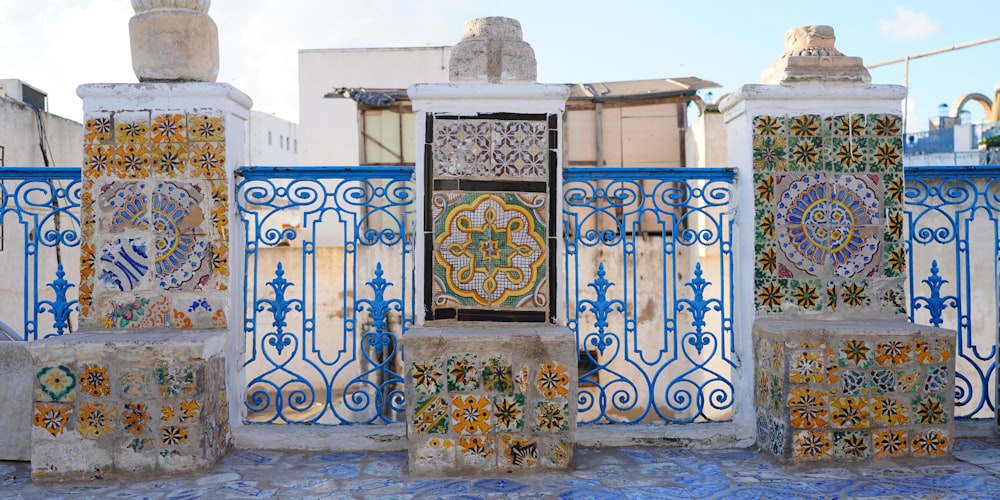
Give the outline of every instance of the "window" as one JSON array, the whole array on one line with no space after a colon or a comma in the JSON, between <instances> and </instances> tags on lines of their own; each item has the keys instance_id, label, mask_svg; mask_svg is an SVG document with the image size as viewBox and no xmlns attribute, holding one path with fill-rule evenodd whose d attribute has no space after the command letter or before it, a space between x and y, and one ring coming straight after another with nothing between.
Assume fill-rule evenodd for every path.
<instances>
[{"instance_id":1,"label":"window","mask_svg":"<svg viewBox=\"0 0 1000 500\"><path fill-rule=\"evenodd\" d=\"M362 128L360 133L361 149L360 164L377 165L415 165L415 118L409 102L405 101L398 101L392 107L378 109L359 106Z\"/></svg>"}]
</instances>

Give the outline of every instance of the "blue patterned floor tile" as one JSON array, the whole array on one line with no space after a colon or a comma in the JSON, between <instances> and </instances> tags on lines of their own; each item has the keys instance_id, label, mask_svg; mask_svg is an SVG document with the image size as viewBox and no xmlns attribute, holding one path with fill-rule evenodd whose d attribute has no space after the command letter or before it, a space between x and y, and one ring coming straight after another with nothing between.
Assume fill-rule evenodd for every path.
<instances>
[{"instance_id":1,"label":"blue patterned floor tile","mask_svg":"<svg viewBox=\"0 0 1000 500\"><path fill-rule=\"evenodd\" d=\"M969 463L978 465L996 463L1000 462L1000 448L977 448L958 451L954 451L954 457L959 460Z\"/></svg>"},{"instance_id":2,"label":"blue patterned floor tile","mask_svg":"<svg viewBox=\"0 0 1000 500\"><path fill-rule=\"evenodd\" d=\"M212 491L212 488L203 487L201 488L186 488L177 490L170 493L165 497L168 500L199 500L203 498L209 498L208 494Z\"/></svg>"},{"instance_id":3,"label":"blue patterned floor tile","mask_svg":"<svg viewBox=\"0 0 1000 500\"><path fill-rule=\"evenodd\" d=\"M575 488L559 493L558 498L562 500L616 500L625 498L621 493L610 488L596 487L586 487L582 488Z\"/></svg>"},{"instance_id":4,"label":"blue patterned floor tile","mask_svg":"<svg viewBox=\"0 0 1000 500\"><path fill-rule=\"evenodd\" d=\"M721 495L717 495L712 497L713 498L732 500L760 500L769 499L792 500L814 500L818 498L823 498L815 492L803 492L785 489L786 483L772 483L766 487L764 484L756 485L739 485L735 486Z\"/></svg>"},{"instance_id":5,"label":"blue patterned floor tile","mask_svg":"<svg viewBox=\"0 0 1000 500\"><path fill-rule=\"evenodd\" d=\"M466 494L470 492L470 485L468 480L458 479L441 478L439 479L427 479L411 482L406 485L406 493L417 495L451 496L454 495Z\"/></svg>"},{"instance_id":6,"label":"blue patterned floor tile","mask_svg":"<svg viewBox=\"0 0 1000 500\"><path fill-rule=\"evenodd\" d=\"M517 481L505 479L482 479L472 483L472 490L477 492L492 493L514 493L521 492L528 489L529 485L525 483Z\"/></svg>"},{"instance_id":7,"label":"blue patterned floor tile","mask_svg":"<svg viewBox=\"0 0 1000 500\"><path fill-rule=\"evenodd\" d=\"M360 473L360 465L356 464L338 464L318 469L318 471L324 473L329 477L341 479L353 479L358 477Z\"/></svg>"},{"instance_id":8,"label":"blue patterned floor tile","mask_svg":"<svg viewBox=\"0 0 1000 500\"><path fill-rule=\"evenodd\" d=\"M683 499L688 499L693 498L682 488L658 487L637 487L635 488L623 488L621 491L624 496L630 500L660 500Z\"/></svg>"},{"instance_id":9,"label":"blue patterned floor tile","mask_svg":"<svg viewBox=\"0 0 1000 500\"><path fill-rule=\"evenodd\" d=\"M649 450L642 449L623 449L622 453L637 463L644 464L655 463L660 459L652 454Z\"/></svg>"},{"instance_id":10,"label":"blue patterned floor tile","mask_svg":"<svg viewBox=\"0 0 1000 500\"><path fill-rule=\"evenodd\" d=\"M324 453L313 456L310 460L312 461L337 462L356 461L365 458L366 454L362 452L338 452L334 453Z\"/></svg>"}]
</instances>

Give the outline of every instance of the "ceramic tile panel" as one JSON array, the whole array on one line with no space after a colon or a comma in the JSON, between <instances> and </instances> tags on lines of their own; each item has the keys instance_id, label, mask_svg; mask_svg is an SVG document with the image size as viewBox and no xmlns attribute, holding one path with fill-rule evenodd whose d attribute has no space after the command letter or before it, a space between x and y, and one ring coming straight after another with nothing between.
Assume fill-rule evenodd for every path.
<instances>
[{"instance_id":1,"label":"ceramic tile panel","mask_svg":"<svg viewBox=\"0 0 1000 500\"><path fill-rule=\"evenodd\" d=\"M116 328L161 325L188 328L226 325L227 314L218 308L207 318L198 309L197 320L180 306L149 316L145 307L136 307L144 313L138 315L120 306L122 299L108 294L134 291L141 299L160 304L163 292L222 291L228 289L229 187L226 178L225 117L215 110L122 111L90 113L85 117L84 180L81 207L82 232L81 325L88 327Z\"/></svg>"},{"instance_id":2,"label":"ceramic tile panel","mask_svg":"<svg viewBox=\"0 0 1000 500\"><path fill-rule=\"evenodd\" d=\"M899 115L847 113L829 116L813 114L755 117L753 123L753 145L755 236L755 305L759 313L854 310L869 310L892 315L905 313L898 306L903 300L891 294L882 296L888 287L878 283L883 279L900 277L905 270L905 258L901 259L903 185L901 160L902 142ZM814 279L825 280L829 285L813 291L802 283ZM880 295L858 294L859 286L868 289L870 284L879 290ZM767 281L774 278L796 280L794 284ZM845 302L844 288L851 289Z\"/></svg>"},{"instance_id":3,"label":"ceramic tile panel","mask_svg":"<svg viewBox=\"0 0 1000 500\"><path fill-rule=\"evenodd\" d=\"M539 193L454 193L438 193L435 199L440 201L433 211L435 232L433 278L438 287L433 298L433 304L451 303L460 308L499 310L544 310L548 308L547 280L549 276L548 243L547 196Z\"/></svg>"},{"instance_id":4,"label":"ceramic tile panel","mask_svg":"<svg viewBox=\"0 0 1000 500\"><path fill-rule=\"evenodd\" d=\"M547 121L533 120L468 118L450 119L439 117L435 120L432 140L433 174L435 178L462 177L535 179L547 179L549 170L549 142Z\"/></svg>"},{"instance_id":5,"label":"ceramic tile panel","mask_svg":"<svg viewBox=\"0 0 1000 500\"><path fill-rule=\"evenodd\" d=\"M956 339L951 332L901 322L897 334L887 334L882 327L860 332L851 324L838 330L831 325L815 330L799 333L789 340L789 329L776 326L791 320L757 320L754 327L755 382L758 443L783 461L829 460L852 461L921 456L942 456L951 453L947 443L953 436L954 404L954 347ZM789 448L773 440L786 427L793 437ZM918 435L922 450L913 447ZM783 353L777 356L776 346L783 347Z\"/></svg>"}]
</instances>

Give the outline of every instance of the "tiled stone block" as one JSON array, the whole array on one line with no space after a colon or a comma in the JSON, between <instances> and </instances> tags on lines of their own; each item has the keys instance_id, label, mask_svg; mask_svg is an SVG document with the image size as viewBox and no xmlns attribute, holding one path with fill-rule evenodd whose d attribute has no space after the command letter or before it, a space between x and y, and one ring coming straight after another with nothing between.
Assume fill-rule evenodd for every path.
<instances>
[{"instance_id":1,"label":"tiled stone block","mask_svg":"<svg viewBox=\"0 0 1000 500\"><path fill-rule=\"evenodd\" d=\"M223 347L224 331L158 331L137 336L122 332L90 332L51 338L32 343L29 348L35 371L35 390L31 421L31 458L33 480L54 481L111 478L126 474L193 472L211 468L224 454L229 442L228 407L225 397Z\"/></svg>"},{"instance_id":2,"label":"tiled stone block","mask_svg":"<svg viewBox=\"0 0 1000 500\"><path fill-rule=\"evenodd\" d=\"M754 323L755 389L758 446L783 461L798 462L821 460L852 461L892 458L947 456L951 454L954 436L954 374L955 332L911 324L900 320L878 320L757 319Z\"/></svg>"},{"instance_id":3,"label":"tiled stone block","mask_svg":"<svg viewBox=\"0 0 1000 500\"><path fill-rule=\"evenodd\" d=\"M577 381L575 343L572 333L564 327L519 324L433 327L432 323L411 329L404 338L407 357L406 385L409 461L410 471L416 474L452 474L484 475L492 471L527 473L569 467L575 441Z\"/></svg>"}]
</instances>

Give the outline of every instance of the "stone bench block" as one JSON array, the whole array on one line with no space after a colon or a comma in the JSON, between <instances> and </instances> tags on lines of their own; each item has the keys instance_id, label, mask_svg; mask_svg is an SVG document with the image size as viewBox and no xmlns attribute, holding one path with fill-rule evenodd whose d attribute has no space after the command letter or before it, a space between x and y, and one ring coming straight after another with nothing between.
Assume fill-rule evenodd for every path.
<instances>
[{"instance_id":1,"label":"stone bench block","mask_svg":"<svg viewBox=\"0 0 1000 500\"><path fill-rule=\"evenodd\" d=\"M29 349L33 364L33 401L31 419L31 464L33 481L50 481L101 479L142 474L162 474L209 470L224 455L230 439L228 408L225 389L224 331L93 332L72 334L31 343Z\"/></svg>"},{"instance_id":2,"label":"stone bench block","mask_svg":"<svg viewBox=\"0 0 1000 500\"><path fill-rule=\"evenodd\" d=\"M513 323L501 325L464 325L444 327L415 327L403 337L406 356L406 407L409 469L414 474L444 474L487 475L502 471L517 473L539 472L546 469L564 469L569 466L575 444L577 379L576 341L571 331L565 327Z\"/></svg>"},{"instance_id":3,"label":"stone bench block","mask_svg":"<svg viewBox=\"0 0 1000 500\"><path fill-rule=\"evenodd\" d=\"M0 398L3 402L0 406L0 460L28 461L31 456L31 433L32 377L32 364L27 348L28 342L0 340L0 373L6 378L0 390ZM0 339L4 338L0 332Z\"/></svg>"},{"instance_id":4,"label":"stone bench block","mask_svg":"<svg viewBox=\"0 0 1000 500\"><path fill-rule=\"evenodd\" d=\"M902 320L863 320L829 321L802 318L798 319L757 319L753 330L754 340L757 440L759 446L783 461L798 462L821 460L856 461L911 457L951 457L954 440L954 389L956 338L954 331L915 325Z\"/></svg>"}]
</instances>

